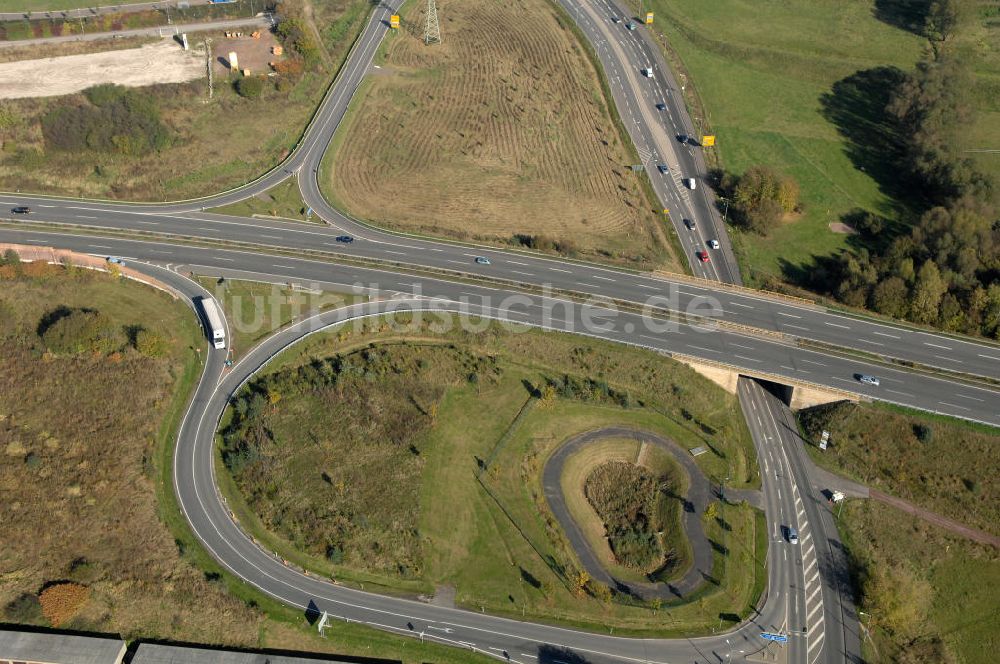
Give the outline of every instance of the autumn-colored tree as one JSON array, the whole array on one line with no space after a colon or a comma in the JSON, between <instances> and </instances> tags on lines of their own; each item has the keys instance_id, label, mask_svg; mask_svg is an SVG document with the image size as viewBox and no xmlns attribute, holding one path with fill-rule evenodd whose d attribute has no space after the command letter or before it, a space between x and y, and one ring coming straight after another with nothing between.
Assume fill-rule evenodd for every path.
<instances>
[{"instance_id":1,"label":"autumn-colored tree","mask_svg":"<svg viewBox=\"0 0 1000 664\"><path fill-rule=\"evenodd\" d=\"M574 592L579 596L583 596L585 593L587 585L592 578L586 570L580 570L572 577Z\"/></svg>"},{"instance_id":2,"label":"autumn-colored tree","mask_svg":"<svg viewBox=\"0 0 1000 664\"><path fill-rule=\"evenodd\" d=\"M89 598L89 588L72 582L54 584L45 588L39 596L42 612L48 621L55 627L62 625L76 614Z\"/></svg>"},{"instance_id":3,"label":"autumn-colored tree","mask_svg":"<svg viewBox=\"0 0 1000 664\"><path fill-rule=\"evenodd\" d=\"M705 516L710 520L716 518L718 515L719 510L717 501L713 501L706 506L705 512Z\"/></svg>"}]
</instances>

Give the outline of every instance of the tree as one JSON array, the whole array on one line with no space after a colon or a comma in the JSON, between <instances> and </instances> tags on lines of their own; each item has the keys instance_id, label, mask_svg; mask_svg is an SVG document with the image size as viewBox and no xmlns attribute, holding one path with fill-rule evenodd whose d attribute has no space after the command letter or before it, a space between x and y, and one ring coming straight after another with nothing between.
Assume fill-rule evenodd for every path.
<instances>
[{"instance_id":1,"label":"tree","mask_svg":"<svg viewBox=\"0 0 1000 664\"><path fill-rule=\"evenodd\" d=\"M899 318L905 317L909 311L908 298L909 289L903 279L897 276L891 276L876 285L870 299L872 308L879 313Z\"/></svg>"},{"instance_id":2,"label":"tree","mask_svg":"<svg viewBox=\"0 0 1000 664\"><path fill-rule=\"evenodd\" d=\"M912 319L921 323L931 323L937 321L942 297L947 289L947 285L942 278L939 268L934 262L927 260L919 269L914 287L911 305Z\"/></svg>"},{"instance_id":3,"label":"tree","mask_svg":"<svg viewBox=\"0 0 1000 664\"><path fill-rule=\"evenodd\" d=\"M707 505L704 513L706 518L710 520L714 519L718 516L719 510L719 506L718 501L712 501Z\"/></svg>"},{"instance_id":4,"label":"tree","mask_svg":"<svg viewBox=\"0 0 1000 664\"><path fill-rule=\"evenodd\" d=\"M572 578L574 591L578 596L582 596L585 594L587 586L591 579L591 577L586 570L578 570Z\"/></svg>"}]
</instances>

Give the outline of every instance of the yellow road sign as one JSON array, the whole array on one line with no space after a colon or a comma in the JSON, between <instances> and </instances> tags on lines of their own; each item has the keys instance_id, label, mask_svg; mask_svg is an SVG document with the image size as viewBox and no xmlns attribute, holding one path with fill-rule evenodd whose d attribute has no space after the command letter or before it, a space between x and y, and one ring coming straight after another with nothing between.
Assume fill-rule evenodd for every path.
<instances>
[{"instance_id":1,"label":"yellow road sign","mask_svg":"<svg viewBox=\"0 0 1000 664\"><path fill-rule=\"evenodd\" d=\"M645 23L648 24L652 24L654 20L654 13L652 12L647 12L647 13L645 17Z\"/></svg>"},{"instance_id":2,"label":"yellow road sign","mask_svg":"<svg viewBox=\"0 0 1000 664\"><path fill-rule=\"evenodd\" d=\"M716 136L712 135L707 135L702 137L701 144L704 147L710 147L715 145Z\"/></svg>"},{"instance_id":3,"label":"yellow road sign","mask_svg":"<svg viewBox=\"0 0 1000 664\"><path fill-rule=\"evenodd\" d=\"M392 15L390 18L390 28L396 29L399 28L400 23L400 19L399 15Z\"/></svg>"}]
</instances>

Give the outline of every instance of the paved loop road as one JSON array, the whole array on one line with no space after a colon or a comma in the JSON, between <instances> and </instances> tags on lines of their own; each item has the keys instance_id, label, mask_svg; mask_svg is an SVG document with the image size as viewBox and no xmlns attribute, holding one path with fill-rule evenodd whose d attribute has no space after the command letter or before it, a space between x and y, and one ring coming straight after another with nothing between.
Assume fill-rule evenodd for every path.
<instances>
[{"instance_id":1,"label":"paved loop road","mask_svg":"<svg viewBox=\"0 0 1000 664\"><path fill-rule=\"evenodd\" d=\"M592 578L610 587L644 599L656 597L665 600L675 600L687 595L708 581L711 576L713 559L711 545L704 531L701 519L711 495L711 488L707 479L688 453L671 440L650 432L621 427L605 427L578 435L565 442L553 453L544 466L542 482L546 500L583 566ZM614 579L600 563L598 556L582 533L567 507L561 483L565 463L573 454L594 443L609 438L624 438L655 446L671 454L688 475L689 483L683 514L684 531L692 550L692 565L682 578L669 584L657 583L641 584Z\"/></svg>"}]
</instances>

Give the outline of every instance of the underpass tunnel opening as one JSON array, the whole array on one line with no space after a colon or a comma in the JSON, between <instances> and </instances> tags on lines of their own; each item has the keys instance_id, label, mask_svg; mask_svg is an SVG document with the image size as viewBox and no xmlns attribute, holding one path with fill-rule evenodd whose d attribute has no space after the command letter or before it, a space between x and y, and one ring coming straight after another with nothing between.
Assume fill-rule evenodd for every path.
<instances>
[{"instance_id":1,"label":"underpass tunnel opening","mask_svg":"<svg viewBox=\"0 0 1000 664\"><path fill-rule=\"evenodd\" d=\"M787 406L791 406L794 392L794 386L742 374L741 377L754 381L763 387L765 390L779 399Z\"/></svg>"}]
</instances>

